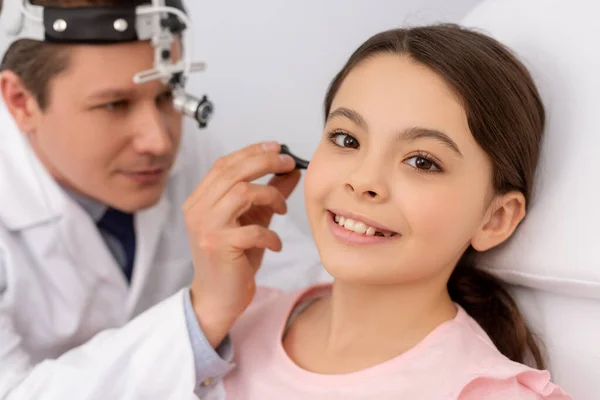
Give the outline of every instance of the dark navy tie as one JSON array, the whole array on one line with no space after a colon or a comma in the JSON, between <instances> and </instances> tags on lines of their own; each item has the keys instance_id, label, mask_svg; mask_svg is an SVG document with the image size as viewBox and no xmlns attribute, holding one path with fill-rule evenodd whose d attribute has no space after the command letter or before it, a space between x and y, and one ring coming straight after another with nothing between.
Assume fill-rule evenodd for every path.
<instances>
[{"instance_id":1,"label":"dark navy tie","mask_svg":"<svg viewBox=\"0 0 600 400\"><path fill-rule=\"evenodd\" d=\"M123 271L129 283L132 275L135 253L136 241L135 236L133 214L125 213L115 209L109 208L97 224L100 229L103 229L119 241L124 251L126 258L126 262Z\"/></svg>"}]
</instances>

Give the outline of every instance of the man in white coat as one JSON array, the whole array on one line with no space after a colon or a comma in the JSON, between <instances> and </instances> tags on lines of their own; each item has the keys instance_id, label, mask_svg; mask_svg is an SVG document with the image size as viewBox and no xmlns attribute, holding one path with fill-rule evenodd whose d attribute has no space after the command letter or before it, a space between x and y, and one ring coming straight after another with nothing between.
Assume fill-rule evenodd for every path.
<instances>
[{"instance_id":1,"label":"man in white coat","mask_svg":"<svg viewBox=\"0 0 600 400\"><path fill-rule=\"evenodd\" d=\"M170 89L157 81L134 85L131 76L152 67L154 51L148 41L103 45L69 45L23 40L13 43L4 56L0 85L3 102L0 112L0 398L17 399L49 398L66 399L181 399L204 394L233 367L227 330L253 297L256 270L259 282L290 289L315 282L321 273L317 251L308 237L303 236L286 217L272 215L286 213L285 200L300 178L290 157L280 155L277 143L256 144L223 158L206 133L182 123L182 116L173 109ZM69 6L124 5L125 0L37 0L37 4ZM267 186L249 183L266 174L276 174ZM208 274L212 284L203 285Z\"/></svg>"}]
</instances>

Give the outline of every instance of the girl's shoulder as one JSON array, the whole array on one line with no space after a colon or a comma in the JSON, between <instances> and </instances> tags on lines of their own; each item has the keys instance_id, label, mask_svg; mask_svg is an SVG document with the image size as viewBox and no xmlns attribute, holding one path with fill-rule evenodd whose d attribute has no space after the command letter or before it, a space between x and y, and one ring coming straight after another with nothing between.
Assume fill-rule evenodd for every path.
<instances>
[{"instance_id":1,"label":"girl's shoulder","mask_svg":"<svg viewBox=\"0 0 600 400\"><path fill-rule=\"evenodd\" d=\"M274 299L283 297L287 294L280 289L272 287L264 286L259 286L256 290L254 297L249 307L249 308L253 308L258 307L263 304L271 301Z\"/></svg>"},{"instance_id":2,"label":"girl's shoulder","mask_svg":"<svg viewBox=\"0 0 600 400\"><path fill-rule=\"evenodd\" d=\"M324 291L330 290L331 284L321 284L289 292L285 292L276 288L262 286L258 287L251 303L238 319L232 328L232 339L242 339L246 337L250 337L249 332L257 333L261 331L273 333L279 332L285 327L285 322L293 310L295 305ZM257 337L264 338L261 334L256 334Z\"/></svg>"},{"instance_id":3,"label":"girl's shoulder","mask_svg":"<svg viewBox=\"0 0 600 400\"><path fill-rule=\"evenodd\" d=\"M559 387L551 382L551 377L548 371L538 370L513 361L504 356L494 345L483 329L463 310L459 308L459 313L455 319L452 333L455 358L461 366L460 378L455 380L457 384L454 398L461 400L477 400L481 399L492 400L516 399L523 400L572 400L572 398Z\"/></svg>"},{"instance_id":4,"label":"girl's shoulder","mask_svg":"<svg viewBox=\"0 0 600 400\"><path fill-rule=\"evenodd\" d=\"M520 399L518 400L572 400L572 398L559 387L551 382L550 375L547 371L542 371L522 366L518 364L511 368L504 365L497 365L486 370L482 370L474 376L461 389L456 400L478 400L482 399L491 400Z\"/></svg>"}]
</instances>

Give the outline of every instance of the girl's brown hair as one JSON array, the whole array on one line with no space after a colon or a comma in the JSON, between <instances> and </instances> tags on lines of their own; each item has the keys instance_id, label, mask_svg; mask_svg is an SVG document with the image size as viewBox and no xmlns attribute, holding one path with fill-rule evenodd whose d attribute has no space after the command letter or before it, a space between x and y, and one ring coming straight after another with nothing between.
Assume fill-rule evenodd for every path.
<instances>
[{"instance_id":1,"label":"girl's brown hair","mask_svg":"<svg viewBox=\"0 0 600 400\"><path fill-rule=\"evenodd\" d=\"M331 83L325 99L325 117L329 114L333 100L342 83L351 70L364 60L383 53L392 53L407 57L429 68L441 76L460 98L466 112L469 127L476 142L488 155L493 165L493 184L498 194L517 190L529 201L539 155L545 120L545 111L537 89L527 69L499 42L483 34L452 24L389 30L373 36L357 49ZM498 279L486 272L476 268L474 261L475 249L469 248L458 263L448 283L448 288L451 298L466 310L488 334L500 352L514 361L526 363L531 356L537 368L544 368L544 361L539 347L513 299Z\"/></svg>"}]
</instances>

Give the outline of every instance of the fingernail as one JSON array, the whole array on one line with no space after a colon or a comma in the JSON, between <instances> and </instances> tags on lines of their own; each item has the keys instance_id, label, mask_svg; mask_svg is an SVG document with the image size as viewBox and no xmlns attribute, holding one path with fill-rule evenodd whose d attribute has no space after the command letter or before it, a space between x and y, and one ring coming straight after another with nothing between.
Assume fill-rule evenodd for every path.
<instances>
[{"instance_id":1,"label":"fingernail","mask_svg":"<svg viewBox=\"0 0 600 400\"><path fill-rule=\"evenodd\" d=\"M263 148L268 151L274 151L278 149L279 147L279 146L278 142L274 141L270 141L268 142L264 142L263 144Z\"/></svg>"},{"instance_id":2,"label":"fingernail","mask_svg":"<svg viewBox=\"0 0 600 400\"><path fill-rule=\"evenodd\" d=\"M294 159L290 156L286 154L280 154L279 157L282 162L286 164L295 164L295 163Z\"/></svg>"}]
</instances>

